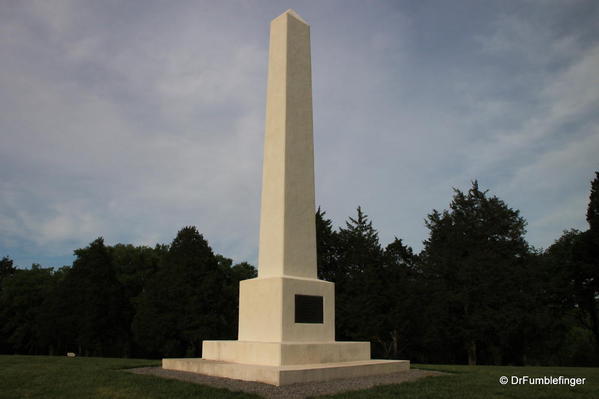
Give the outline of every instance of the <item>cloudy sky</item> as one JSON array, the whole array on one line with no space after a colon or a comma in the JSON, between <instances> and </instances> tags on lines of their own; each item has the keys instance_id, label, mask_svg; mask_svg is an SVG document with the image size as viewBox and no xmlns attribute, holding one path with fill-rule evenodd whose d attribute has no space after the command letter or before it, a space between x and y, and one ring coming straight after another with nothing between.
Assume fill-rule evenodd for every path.
<instances>
[{"instance_id":1,"label":"cloudy sky","mask_svg":"<svg viewBox=\"0 0 599 399\"><path fill-rule=\"evenodd\" d=\"M397 236L419 251L428 234L423 219L434 209L447 209L454 187L467 191L473 179L528 219L527 240L536 247L547 247L567 228L586 229L585 215L590 183L599 164L599 2L595 1L244 1L108 1L0 0L0 256L9 255L22 268L36 262L49 267L72 263L72 251L103 235L107 243L151 244L170 242L181 227L195 224L218 254L255 263L257 256L269 21L291 7L311 24L317 202L338 227L361 205L374 222L384 245Z\"/></svg>"}]
</instances>

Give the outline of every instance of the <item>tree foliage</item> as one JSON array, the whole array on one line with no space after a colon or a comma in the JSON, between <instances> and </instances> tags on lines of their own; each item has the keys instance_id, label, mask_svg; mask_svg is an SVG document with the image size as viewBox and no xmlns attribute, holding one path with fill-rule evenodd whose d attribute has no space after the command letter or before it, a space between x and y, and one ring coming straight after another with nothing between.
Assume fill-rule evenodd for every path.
<instances>
[{"instance_id":1,"label":"tree foliage","mask_svg":"<svg viewBox=\"0 0 599 399\"><path fill-rule=\"evenodd\" d=\"M85 248L75 250L76 258L71 269L58 288L63 308L69 310L67 316L67 323L72 326L77 333L69 344L77 347L77 352L97 356L114 356L126 351L126 330L124 324L127 303L123 287L117 279L116 272L109 249L105 246L103 238L98 238Z\"/></svg>"},{"instance_id":2,"label":"tree foliage","mask_svg":"<svg viewBox=\"0 0 599 399\"><path fill-rule=\"evenodd\" d=\"M51 287L52 269L46 269L34 264L29 270L13 270L8 278L4 279L0 293L0 319L4 323L0 323L0 333L6 340L5 344L13 348L20 353L31 354L36 354L42 349L40 345L43 332L39 322L44 299L48 296Z\"/></svg>"},{"instance_id":3,"label":"tree foliage","mask_svg":"<svg viewBox=\"0 0 599 399\"><path fill-rule=\"evenodd\" d=\"M595 346L599 351L599 172L595 172L595 177L591 184L590 196L586 214L586 219L589 225L589 229L583 232L576 230L565 231L563 235L548 249L547 256L552 263L555 271L561 278L563 283L560 290L564 297L575 307L574 314L584 328L591 332L595 341Z\"/></svg>"},{"instance_id":4,"label":"tree foliage","mask_svg":"<svg viewBox=\"0 0 599 399\"><path fill-rule=\"evenodd\" d=\"M423 254L424 269L430 290L440 308L435 313L443 319L438 331L454 347L463 349L470 364L476 364L481 343L501 345L501 340L506 339L504 331L497 330L497 326L506 326L522 321L523 312L521 304L525 298L521 295L526 288L525 269L529 249L524 238L526 222L516 211L508 207L502 200L479 189L478 184L475 180L467 194L456 189L449 209L442 212L434 210L427 218L426 225L430 232Z\"/></svg>"},{"instance_id":5,"label":"tree foliage","mask_svg":"<svg viewBox=\"0 0 599 399\"><path fill-rule=\"evenodd\" d=\"M13 275L16 271L16 269L13 264L13 260L11 259L7 256L6 256L1 259L0 260L0 288L3 280L8 278Z\"/></svg>"},{"instance_id":6,"label":"tree foliage","mask_svg":"<svg viewBox=\"0 0 599 399\"><path fill-rule=\"evenodd\" d=\"M338 340L371 341L373 357L406 358L416 362L570 365L599 365L599 237L597 219L599 212L599 172L593 182L586 214L589 227L587 231L568 230L545 252L530 247L525 240L526 219L500 199L481 189L475 180L466 193L456 189L447 210L433 210L425 219L429 234L419 254L398 238L382 246L377 229L361 207L338 229L320 208L315 212L318 277L335 283L336 333ZM35 265L27 269L16 268L8 255L0 260L0 353L57 354L73 351L81 355L158 357L173 356L201 356L201 341L208 339L235 339L237 334L239 281L258 276L255 268L246 262L234 264L232 259L214 253L206 240L194 226L182 228L170 244L152 247L117 244L109 247L101 237L76 251L74 264L54 270Z\"/></svg>"},{"instance_id":7,"label":"tree foliage","mask_svg":"<svg viewBox=\"0 0 599 399\"><path fill-rule=\"evenodd\" d=\"M169 247L156 272L147 284L147 289L139 296L137 311L133 324L133 331L138 341L150 352L167 356L201 356L201 341L208 339L234 338L237 324L236 315L238 293L233 286L238 286L238 279L253 275L251 266L246 263L237 265L232 269L230 259L214 255L207 242L194 226L181 229Z\"/></svg>"},{"instance_id":8,"label":"tree foliage","mask_svg":"<svg viewBox=\"0 0 599 399\"><path fill-rule=\"evenodd\" d=\"M591 184L591 188L588 207L587 208L586 219L589 225L589 230L599 234L599 171L595 173L595 177Z\"/></svg>"}]
</instances>

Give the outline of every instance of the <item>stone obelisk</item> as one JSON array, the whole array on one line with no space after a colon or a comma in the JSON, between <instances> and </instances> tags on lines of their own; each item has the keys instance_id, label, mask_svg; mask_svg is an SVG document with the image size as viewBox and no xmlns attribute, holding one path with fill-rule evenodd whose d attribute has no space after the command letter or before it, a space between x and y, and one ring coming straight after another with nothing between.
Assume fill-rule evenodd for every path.
<instances>
[{"instance_id":1,"label":"stone obelisk","mask_svg":"<svg viewBox=\"0 0 599 399\"><path fill-rule=\"evenodd\" d=\"M271 21L268 73L259 251L259 278L242 282L240 288L239 340L265 342L334 341L334 284L317 279L316 256L314 176L310 39L310 26L293 10L289 10ZM303 316L313 316L313 320L304 320ZM301 314L297 314L297 305Z\"/></svg>"},{"instance_id":2,"label":"stone obelisk","mask_svg":"<svg viewBox=\"0 0 599 399\"><path fill-rule=\"evenodd\" d=\"M237 341L204 341L202 359L163 359L163 368L266 383L277 385L390 373L409 369L409 361L370 360L370 342L335 342L335 303L333 283L317 279L316 256L313 137L310 41L310 26L292 9L271 21L269 56L259 253L259 274L257 278L241 281L240 286L239 311L239 332Z\"/></svg>"},{"instance_id":3,"label":"stone obelisk","mask_svg":"<svg viewBox=\"0 0 599 399\"><path fill-rule=\"evenodd\" d=\"M317 277L316 260L313 135L312 114L310 38L309 26L292 9L271 23L267 93L266 121L263 170L259 257L259 277L273 277L290 276L312 278Z\"/></svg>"}]
</instances>

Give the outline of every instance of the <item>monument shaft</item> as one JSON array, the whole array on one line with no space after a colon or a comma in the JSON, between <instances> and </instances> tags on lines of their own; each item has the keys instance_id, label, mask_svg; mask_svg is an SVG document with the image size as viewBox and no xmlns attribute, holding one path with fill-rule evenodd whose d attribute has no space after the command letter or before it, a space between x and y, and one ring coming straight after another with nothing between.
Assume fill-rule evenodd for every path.
<instances>
[{"instance_id":1,"label":"monument shaft","mask_svg":"<svg viewBox=\"0 0 599 399\"><path fill-rule=\"evenodd\" d=\"M335 342L335 300L334 283L317 279L315 227L314 174L311 81L310 36L309 25L291 9L271 22L263 174L259 254L259 276L255 278L241 281L239 292L239 332L237 341L202 341L202 359L163 359L163 368L266 383L278 385L390 373L409 369L409 361L375 360L370 359L370 342Z\"/></svg>"},{"instance_id":2,"label":"monument shaft","mask_svg":"<svg viewBox=\"0 0 599 399\"><path fill-rule=\"evenodd\" d=\"M294 11L288 11L271 22L270 37L265 138L264 151L259 253L259 277L280 277L285 276L311 278L317 277L316 260L314 173L310 40L310 27Z\"/></svg>"}]
</instances>

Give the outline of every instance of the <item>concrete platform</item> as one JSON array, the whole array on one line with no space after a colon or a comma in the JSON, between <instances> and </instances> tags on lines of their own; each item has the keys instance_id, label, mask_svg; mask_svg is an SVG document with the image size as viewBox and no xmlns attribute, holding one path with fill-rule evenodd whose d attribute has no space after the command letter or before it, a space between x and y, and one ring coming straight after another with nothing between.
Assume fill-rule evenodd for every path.
<instances>
[{"instance_id":1,"label":"concrete platform","mask_svg":"<svg viewBox=\"0 0 599 399\"><path fill-rule=\"evenodd\" d=\"M327 381L336 379L388 374L409 370L411 363L407 360L370 360L347 362L277 366L271 366L229 362L195 358L183 358L179 359L162 359L162 369L193 372L212 376L229 378L247 381L257 381L278 386L300 383L320 381Z\"/></svg>"},{"instance_id":2,"label":"concrete platform","mask_svg":"<svg viewBox=\"0 0 599 399\"><path fill-rule=\"evenodd\" d=\"M333 341L329 342L261 342L222 340L216 341L203 341L202 359L237 363L273 366L279 366L326 363L336 363L352 361L365 361L371 358L369 342L337 342Z\"/></svg>"}]
</instances>

